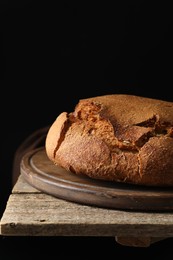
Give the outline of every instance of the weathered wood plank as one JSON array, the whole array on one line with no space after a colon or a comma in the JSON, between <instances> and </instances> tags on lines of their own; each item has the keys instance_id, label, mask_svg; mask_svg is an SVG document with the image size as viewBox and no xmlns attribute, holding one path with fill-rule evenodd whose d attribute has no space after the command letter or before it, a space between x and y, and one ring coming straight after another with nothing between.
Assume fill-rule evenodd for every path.
<instances>
[{"instance_id":1,"label":"weathered wood plank","mask_svg":"<svg viewBox=\"0 0 173 260\"><path fill-rule=\"evenodd\" d=\"M60 199L44 193L36 189L26 182L26 181L22 175L20 175L14 187L7 203L5 211L1 219L0 226L0 234L4 236L115 236L115 241L123 245L137 247L147 247L156 242L173 236L173 213L151 213L126 211L102 208L84 205Z\"/></svg>"},{"instance_id":2,"label":"weathered wood plank","mask_svg":"<svg viewBox=\"0 0 173 260\"><path fill-rule=\"evenodd\" d=\"M12 190L12 193L41 193L41 192L26 182L26 181L22 175L19 175L18 179Z\"/></svg>"},{"instance_id":3,"label":"weathered wood plank","mask_svg":"<svg viewBox=\"0 0 173 260\"><path fill-rule=\"evenodd\" d=\"M61 200L45 194L17 194L11 194L8 201L6 209L1 220L1 234L4 235L26 236L30 235L35 236L97 236L142 237L173 237L173 213L151 213L133 212L104 209L96 207L87 206Z\"/></svg>"}]
</instances>

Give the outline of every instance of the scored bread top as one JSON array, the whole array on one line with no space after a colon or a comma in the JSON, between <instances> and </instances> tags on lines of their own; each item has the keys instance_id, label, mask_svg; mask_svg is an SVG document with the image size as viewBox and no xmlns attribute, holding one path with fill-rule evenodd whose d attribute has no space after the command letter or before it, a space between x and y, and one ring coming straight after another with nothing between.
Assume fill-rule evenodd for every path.
<instances>
[{"instance_id":1,"label":"scored bread top","mask_svg":"<svg viewBox=\"0 0 173 260\"><path fill-rule=\"evenodd\" d=\"M171 102L136 96L123 94L108 95L88 98L79 100L79 102L76 106L74 112L68 113L64 112L60 114L50 128L46 140L46 151L49 158L55 163L77 174L82 174L87 175L92 178L146 185L162 186L173 185L173 103Z\"/></svg>"}]
</instances>

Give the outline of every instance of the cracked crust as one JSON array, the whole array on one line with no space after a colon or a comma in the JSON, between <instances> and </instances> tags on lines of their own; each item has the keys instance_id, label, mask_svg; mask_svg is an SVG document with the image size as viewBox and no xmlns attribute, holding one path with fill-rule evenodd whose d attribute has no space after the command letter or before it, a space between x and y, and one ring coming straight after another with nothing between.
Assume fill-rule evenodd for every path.
<instances>
[{"instance_id":1,"label":"cracked crust","mask_svg":"<svg viewBox=\"0 0 173 260\"><path fill-rule=\"evenodd\" d=\"M173 186L173 103L165 101L131 95L119 94L108 95L79 100L73 112L69 113L64 112L59 115L49 129L46 139L45 146L48 157L53 163L58 165L77 174L81 174L86 175L92 178L120 182L151 186Z\"/></svg>"}]
</instances>

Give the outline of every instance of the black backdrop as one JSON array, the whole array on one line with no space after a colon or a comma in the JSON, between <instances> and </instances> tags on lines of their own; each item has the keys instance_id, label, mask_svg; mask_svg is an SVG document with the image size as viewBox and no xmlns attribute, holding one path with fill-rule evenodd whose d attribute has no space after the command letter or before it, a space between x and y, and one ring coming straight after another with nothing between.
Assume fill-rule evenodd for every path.
<instances>
[{"instance_id":1,"label":"black backdrop","mask_svg":"<svg viewBox=\"0 0 173 260\"><path fill-rule=\"evenodd\" d=\"M71 111L80 98L112 93L127 93L173 101L172 92L172 63L173 53L172 30L173 22L171 4L157 1L151 5L151 1L115 1L114 5L103 1L96 4L81 1L77 3L61 1L55 1L55 7L50 1L14 1L10 4L3 0L0 4L0 77L1 96L0 109L1 115L0 179L1 213L3 211L11 189L11 180L12 164L15 151L25 138L36 130L51 124L57 115L63 111Z\"/></svg>"}]
</instances>

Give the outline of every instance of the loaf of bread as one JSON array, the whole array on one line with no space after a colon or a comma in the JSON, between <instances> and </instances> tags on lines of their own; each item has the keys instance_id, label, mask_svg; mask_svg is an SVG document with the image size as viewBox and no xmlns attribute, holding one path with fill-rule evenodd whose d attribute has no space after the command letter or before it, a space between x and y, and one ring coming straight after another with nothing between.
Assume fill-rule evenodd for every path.
<instances>
[{"instance_id":1,"label":"loaf of bread","mask_svg":"<svg viewBox=\"0 0 173 260\"><path fill-rule=\"evenodd\" d=\"M56 165L58 165L75 174L88 176L90 178L138 185L168 187L173 185L173 102L139 96L123 94L114 94L88 98L79 100L73 112L62 112L55 120L50 127L46 136L45 147L48 158Z\"/></svg>"}]
</instances>

